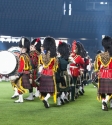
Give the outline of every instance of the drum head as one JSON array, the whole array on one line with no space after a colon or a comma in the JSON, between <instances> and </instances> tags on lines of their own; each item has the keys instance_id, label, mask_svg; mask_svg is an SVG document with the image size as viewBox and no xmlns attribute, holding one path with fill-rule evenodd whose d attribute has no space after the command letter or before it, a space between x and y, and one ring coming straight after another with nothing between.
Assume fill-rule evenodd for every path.
<instances>
[{"instance_id":1,"label":"drum head","mask_svg":"<svg viewBox=\"0 0 112 125\"><path fill-rule=\"evenodd\" d=\"M0 74L5 75L12 73L15 69L17 65L17 60L15 56L15 55L10 52L6 51L1 51L0 54Z\"/></svg>"}]
</instances>

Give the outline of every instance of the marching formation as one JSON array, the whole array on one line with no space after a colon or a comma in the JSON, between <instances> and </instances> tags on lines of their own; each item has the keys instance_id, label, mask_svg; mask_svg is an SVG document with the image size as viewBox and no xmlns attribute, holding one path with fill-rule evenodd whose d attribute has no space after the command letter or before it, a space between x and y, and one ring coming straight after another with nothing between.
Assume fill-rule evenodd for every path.
<instances>
[{"instance_id":1,"label":"marching formation","mask_svg":"<svg viewBox=\"0 0 112 125\"><path fill-rule=\"evenodd\" d=\"M23 103L25 99L26 100L32 101L35 97L39 97L40 99L43 103L46 109L50 107L49 100L50 97L53 97L53 101L59 106L71 101L75 101L78 97L79 96L84 94L84 86L87 82L88 79L87 74L88 74L87 69L88 64L89 66L89 61L90 59L86 51L81 43L74 40L71 46L70 44L60 41L59 40L59 45L56 47L55 39L51 37L47 36L44 40L42 45L41 42L40 38L34 39L34 40L30 42L26 37L22 37L19 43L20 52L18 57L16 53L15 56L17 60L16 68L12 73L11 71L9 75L10 81L14 89L14 95L10 98L14 98L18 97L18 99L14 102L17 103ZM28 92L26 91L29 90L29 95L27 98L23 98L23 94ZM35 92L34 94L34 90L35 88Z\"/></svg>"},{"instance_id":2,"label":"marching formation","mask_svg":"<svg viewBox=\"0 0 112 125\"><path fill-rule=\"evenodd\" d=\"M92 65L91 60L86 51L81 43L74 40L71 45L67 43L60 41L57 47L54 38L48 36L44 40L42 45L40 38L35 39L30 42L26 37L22 37L19 43L19 47L15 49L12 48L7 51L0 52L0 58L2 59L3 63L0 64L0 74L7 77L10 76L10 81L14 90L14 95L11 97L12 99L18 97L15 103L21 103L25 100L33 101L35 97L40 98L46 108L50 108L49 99L51 96L54 102L59 106L71 101L75 101L78 97L84 95L84 85L91 83L97 88L97 99L101 101L101 107L103 111L108 111L108 101L110 104L110 108L112 108L112 38L109 36L105 36L102 40L102 45L104 48L104 52L99 50L96 55L94 62L94 69L92 73L90 69ZM23 99L23 94L27 92L29 89L29 96ZM4 58L4 54L6 57L10 57L10 62L8 58ZM35 94L33 90L34 90L35 88ZM7 63L8 60L8 65Z\"/></svg>"}]
</instances>

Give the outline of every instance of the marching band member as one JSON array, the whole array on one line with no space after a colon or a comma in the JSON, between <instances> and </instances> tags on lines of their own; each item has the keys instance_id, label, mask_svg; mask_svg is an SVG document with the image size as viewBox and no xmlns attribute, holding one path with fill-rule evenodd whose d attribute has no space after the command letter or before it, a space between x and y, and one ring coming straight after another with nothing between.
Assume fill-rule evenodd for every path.
<instances>
[{"instance_id":1,"label":"marching band member","mask_svg":"<svg viewBox=\"0 0 112 125\"><path fill-rule=\"evenodd\" d=\"M108 36L105 36L102 40L102 46L104 47L105 51L105 52L98 54L96 57L94 64L95 71L97 72L98 76L98 82L99 80L98 89L98 95L99 99L103 100L102 101L102 110L107 111L108 111L108 107L107 104L109 100L110 97L109 97L112 93L112 38ZM112 103L110 100L110 106L112 109Z\"/></svg>"},{"instance_id":2,"label":"marching band member","mask_svg":"<svg viewBox=\"0 0 112 125\"><path fill-rule=\"evenodd\" d=\"M15 81L15 85L18 90L19 95L19 99L14 102L17 103L22 103L23 101L23 93L25 93L28 91L25 89L31 89L31 85L29 79L30 71L31 69L30 58L28 54L30 49L30 42L27 38L23 37L22 37L19 43L20 51L19 61L19 65L17 73L18 73L17 78Z\"/></svg>"},{"instance_id":3,"label":"marching band member","mask_svg":"<svg viewBox=\"0 0 112 125\"><path fill-rule=\"evenodd\" d=\"M32 96L39 97L39 92L40 94L39 89L39 88L35 81L37 79L38 67L38 59L41 52L41 48L39 47L41 47L41 43L40 38L36 38L38 39L34 39L31 43L30 48L30 57L32 69L30 75L30 80L32 88L29 90L30 95L28 95L30 96L25 99L28 100L34 100L34 97ZM35 87L35 93L33 96L33 87Z\"/></svg>"},{"instance_id":4,"label":"marching band member","mask_svg":"<svg viewBox=\"0 0 112 125\"><path fill-rule=\"evenodd\" d=\"M57 49L58 53L60 56L58 58L58 68L56 74L57 91L57 105L61 105L61 103L64 104L64 101L69 101L68 98L69 93L70 89L70 80L67 70L67 66L69 63L69 58L68 60L69 56L69 49L67 44L63 42L59 41L59 44Z\"/></svg>"},{"instance_id":5,"label":"marching band member","mask_svg":"<svg viewBox=\"0 0 112 125\"><path fill-rule=\"evenodd\" d=\"M14 82L14 81L10 79L12 77L9 77L11 83L14 91L14 93L11 98L12 99L13 99L19 96L19 94ZM20 47L11 47L13 48L11 52L14 54L17 60L18 63L19 60L20 51L17 49ZM16 72L13 74L16 75L17 73L17 69ZM10 49L11 49L11 48L10 47ZM18 68L18 67L17 66L17 68Z\"/></svg>"},{"instance_id":6,"label":"marching band member","mask_svg":"<svg viewBox=\"0 0 112 125\"><path fill-rule=\"evenodd\" d=\"M81 49L79 45L79 43L78 45L76 41L73 41L72 46L72 51L70 55L70 59L71 63L70 64L70 68L73 80L72 84L71 85L71 101L74 101L76 91L77 79L80 74L80 71L84 64L84 60L80 55L80 50L81 52L80 48Z\"/></svg>"},{"instance_id":7,"label":"marching band member","mask_svg":"<svg viewBox=\"0 0 112 125\"><path fill-rule=\"evenodd\" d=\"M42 65L43 67L42 71L41 72L41 73L39 88L41 94L41 98L44 104L45 108L49 108L49 105L48 100L52 94L53 98L54 96L54 101L56 104L57 93L56 84L55 77L55 73L57 69L58 65L57 59L56 56L56 46L54 38L50 37L46 37L44 40L43 45L43 52L39 57L39 66Z\"/></svg>"}]
</instances>

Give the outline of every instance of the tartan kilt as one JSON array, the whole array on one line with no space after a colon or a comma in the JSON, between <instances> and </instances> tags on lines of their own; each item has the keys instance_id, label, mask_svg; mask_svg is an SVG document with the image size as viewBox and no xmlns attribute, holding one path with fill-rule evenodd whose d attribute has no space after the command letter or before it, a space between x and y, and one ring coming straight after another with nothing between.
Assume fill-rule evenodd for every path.
<instances>
[{"instance_id":1,"label":"tartan kilt","mask_svg":"<svg viewBox=\"0 0 112 125\"><path fill-rule=\"evenodd\" d=\"M43 93L54 93L55 92L55 88L54 83L53 76L49 76L41 75L39 83L40 83L39 87L39 91Z\"/></svg>"},{"instance_id":2,"label":"tartan kilt","mask_svg":"<svg viewBox=\"0 0 112 125\"><path fill-rule=\"evenodd\" d=\"M108 93L111 94L112 92L112 79L108 79L100 78L99 81L99 90L98 90L100 94L104 93Z\"/></svg>"},{"instance_id":3,"label":"tartan kilt","mask_svg":"<svg viewBox=\"0 0 112 125\"><path fill-rule=\"evenodd\" d=\"M31 85L29 79L29 74L23 74L22 77L22 84L23 88L27 89L31 89Z\"/></svg>"}]
</instances>

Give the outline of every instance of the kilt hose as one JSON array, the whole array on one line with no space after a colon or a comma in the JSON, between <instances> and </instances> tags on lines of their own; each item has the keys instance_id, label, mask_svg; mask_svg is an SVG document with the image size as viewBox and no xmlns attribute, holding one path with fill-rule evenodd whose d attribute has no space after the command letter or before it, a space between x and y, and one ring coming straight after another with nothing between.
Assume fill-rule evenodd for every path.
<instances>
[{"instance_id":1,"label":"kilt hose","mask_svg":"<svg viewBox=\"0 0 112 125\"><path fill-rule=\"evenodd\" d=\"M98 90L100 94L105 93L110 93L111 95L112 91L112 79L107 78L109 79L100 78L99 81L99 90Z\"/></svg>"},{"instance_id":2,"label":"kilt hose","mask_svg":"<svg viewBox=\"0 0 112 125\"><path fill-rule=\"evenodd\" d=\"M53 76L49 76L41 75L40 79L39 83L40 81L39 89L40 93L54 93L55 91L55 87L54 83Z\"/></svg>"}]
</instances>

